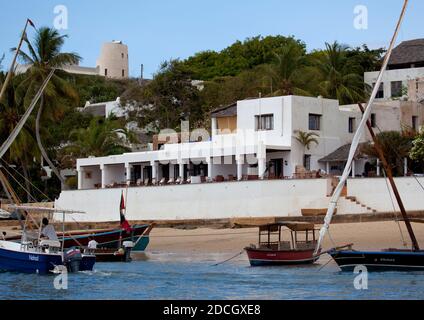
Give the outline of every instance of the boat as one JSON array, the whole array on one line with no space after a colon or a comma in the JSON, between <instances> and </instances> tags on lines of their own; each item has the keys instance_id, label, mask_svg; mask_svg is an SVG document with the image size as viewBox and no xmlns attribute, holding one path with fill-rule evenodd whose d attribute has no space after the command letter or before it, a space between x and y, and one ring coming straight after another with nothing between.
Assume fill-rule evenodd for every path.
<instances>
[{"instance_id":1,"label":"boat","mask_svg":"<svg viewBox=\"0 0 424 320\"><path fill-rule=\"evenodd\" d=\"M360 103L359 106L363 113L363 118L355 134L347 163L339 184L334 192L325 218L324 225L321 230L315 254L319 255L321 251L321 244L330 226L331 221L343 188L348 178L351 169L353 157L358 147L362 133L367 128L374 142L374 146L383 165L386 175L399 207L411 241L412 247L407 249L385 249L378 251L363 251L353 249L353 243L342 248L333 248L326 252L333 258L342 271L349 272L360 266L365 266L369 272L402 271L424 271L424 251L421 250L412 227L411 220L408 215L392 174L392 170L387 161L385 155L373 130L369 120L372 110L373 104L392 53L402 22L404 18L409 0L405 0L397 26L388 51L385 57L379 76L375 85L366 109L364 109Z\"/></svg>"},{"instance_id":2,"label":"boat","mask_svg":"<svg viewBox=\"0 0 424 320\"><path fill-rule=\"evenodd\" d=\"M57 210L48 208L25 207L18 205L21 203L3 174L0 169L0 181L9 199L14 204L13 208L18 213L19 221L23 230L20 242L10 241L4 239L5 234L3 233L0 243L0 271L27 273L47 274L51 272L61 272L65 267L69 272L92 271L95 263L95 256L90 254L84 254L77 248L65 249L60 241L54 240L47 240L42 238L42 225L34 216L43 216L46 212L51 213L62 213L63 217L62 226L62 230L64 235L65 217L66 214L78 213L67 210ZM24 114L12 132L3 143L0 147L0 158L1 160L14 142L30 116L54 74L56 70L53 68L46 77ZM20 43L17 49L8 74L6 80L1 89L0 98L2 98L7 88L15 66L16 58L26 35L25 31L28 25L34 26L32 22L28 19L21 37ZM25 217L25 223L23 222L21 217Z\"/></svg>"},{"instance_id":3,"label":"boat","mask_svg":"<svg viewBox=\"0 0 424 320\"><path fill-rule=\"evenodd\" d=\"M259 226L259 242L258 246L252 245L245 249L252 267L265 266L292 265L313 264L320 258L314 254L317 243L316 238L316 232L315 225L310 223L284 222L279 223L270 224ZM283 232L287 231L288 240L283 239Z\"/></svg>"},{"instance_id":4,"label":"boat","mask_svg":"<svg viewBox=\"0 0 424 320\"><path fill-rule=\"evenodd\" d=\"M120 220L121 224L119 229L99 230L94 232L90 231L72 233L68 233L64 240L64 248L78 247L88 254L92 254L96 256L98 262L132 262L131 252L143 252L147 247L150 241L150 233L155 224L150 224L130 226L125 216L126 208L124 196L124 192L122 192L120 204Z\"/></svg>"},{"instance_id":5,"label":"boat","mask_svg":"<svg viewBox=\"0 0 424 320\"><path fill-rule=\"evenodd\" d=\"M92 254L82 253L78 248L65 249L60 241L47 240L42 238L41 229L38 225L38 223L34 217L34 213L28 212L31 210L38 212L60 212L70 214L74 212L62 210L56 210L48 208L32 208L15 206L15 209L25 211L26 217L22 236L20 242L10 241L4 240L0 241L0 271L5 272L31 273L34 274L47 274L57 272L59 267L64 267L69 272L92 271L96 261L96 256ZM36 225L36 229L30 226ZM63 229L64 227L64 219L63 221Z\"/></svg>"}]
</instances>

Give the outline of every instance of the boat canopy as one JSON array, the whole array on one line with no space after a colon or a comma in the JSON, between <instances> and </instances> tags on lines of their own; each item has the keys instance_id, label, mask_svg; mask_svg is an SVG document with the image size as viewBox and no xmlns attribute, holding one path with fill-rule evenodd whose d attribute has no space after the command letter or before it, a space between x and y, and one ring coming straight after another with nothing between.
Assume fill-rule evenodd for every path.
<instances>
[{"instance_id":1,"label":"boat canopy","mask_svg":"<svg viewBox=\"0 0 424 320\"><path fill-rule=\"evenodd\" d=\"M260 232L278 232L280 227L286 227L292 231L297 232L311 231L315 230L315 225L311 223L299 222L279 222L277 223L276 223L259 226Z\"/></svg>"}]
</instances>

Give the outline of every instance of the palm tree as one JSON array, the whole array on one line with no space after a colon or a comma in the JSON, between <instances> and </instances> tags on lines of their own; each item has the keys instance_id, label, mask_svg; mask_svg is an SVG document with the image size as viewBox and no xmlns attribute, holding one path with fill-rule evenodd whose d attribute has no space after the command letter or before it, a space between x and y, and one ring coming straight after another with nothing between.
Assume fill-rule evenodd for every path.
<instances>
[{"instance_id":1,"label":"palm tree","mask_svg":"<svg viewBox=\"0 0 424 320\"><path fill-rule=\"evenodd\" d=\"M310 150L310 149L313 143L314 144L318 145L319 144L318 137L319 139L319 134L312 132L310 132L298 131L297 136L295 137L298 142L304 147L303 156L302 158L304 158L306 153L306 150Z\"/></svg>"},{"instance_id":2,"label":"palm tree","mask_svg":"<svg viewBox=\"0 0 424 320\"><path fill-rule=\"evenodd\" d=\"M25 178L25 186L28 202L31 202L31 186L29 180L29 160L32 157L37 157L39 154L38 150L35 148L36 144L31 127L34 119L30 119L24 127L12 145L7 155L9 162L18 164L21 166L23 174ZM7 87L4 98L0 103L0 137L9 137L21 119L21 116L25 111L23 104L19 104L15 92L16 82L21 79L15 79L15 83Z\"/></svg>"},{"instance_id":3,"label":"palm tree","mask_svg":"<svg viewBox=\"0 0 424 320\"><path fill-rule=\"evenodd\" d=\"M275 55L274 63L265 66L267 75L270 79L273 87L272 92L273 95L292 95L296 94L310 96L311 94L306 90L305 75L309 71L307 58L305 55L304 49L298 44L294 43L289 43L279 51L279 53Z\"/></svg>"},{"instance_id":4,"label":"palm tree","mask_svg":"<svg viewBox=\"0 0 424 320\"><path fill-rule=\"evenodd\" d=\"M363 101L366 95L366 92L363 80L361 66L356 62L351 62L354 60L348 58L347 51L347 47L340 45L337 41L332 44L326 43L326 49L323 53L317 60L317 67L322 76L322 81L320 84L320 90L322 95L328 98L338 99L341 104L357 103L359 101Z\"/></svg>"},{"instance_id":5,"label":"palm tree","mask_svg":"<svg viewBox=\"0 0 424 320\"><path fill-rule=\"evenodd\" d=\"M26 74L26 78L18 88L18 93L27 91L24 100L26 106L32 98L39 87L52 69L60 69L67 65L77 64L81 59L76 53L62 53L61 50L67 37L66 35L60 35L56 30L44 27L38 30L34 40L32 43L26 39L26 43L28 48L28 54L20 50L19 57L26 63L32 65ZM42 122L49 121L58 121L62 115L64 100L78 101L78 95L72 86L66 79L67 74L63 71L58 70L51 80L41 98L35 122L35 130L37 143L43 157L60 181L65 182L59 172L49 157L43 145L41 137L41 133L43 129Z\"/></svg>"},{"instance_id":6,"label":"palm tree","mask_svg":"<svg viewBox=\"0 0 424 320\"><path fill-rule=\"evenodd\" d=\"M131 150L128 146L128 142L134 142L135 139L131 132L128 131L119 120L112 118L105 119L101 118L95 118L91 120L90 125L86 128L82 128L75 130L70 133L70 139L72 142L63 150L65 154L69 154L74 158L81 158L93 156L98 157L120 154Z\"/></svg>"},{"instance_id":7,"label":"palm tree","mask_svg":"<svg viewBox=\"0 0 424 320\"><path fill-rule=\"evenodd\" d=\"M411 150L413 146L413 137L404 132L389 131L385 132L382 132L377 135L377 139L378 143L384 154L389 165L392 169L394 176L402 176L404 172L404 159L409 157ZM375 148L373 144L369 143L362 146L362 152L370 156L377 158L379 157L379 155Z\"/></svg>"}]
</instances>

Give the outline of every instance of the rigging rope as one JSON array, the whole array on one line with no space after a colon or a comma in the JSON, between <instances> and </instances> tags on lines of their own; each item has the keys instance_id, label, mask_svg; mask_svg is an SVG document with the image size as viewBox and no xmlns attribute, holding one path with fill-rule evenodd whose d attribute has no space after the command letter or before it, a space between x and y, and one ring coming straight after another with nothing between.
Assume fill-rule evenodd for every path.
<instances>
[{"instance_id":1,"label":"rigging rope","mask_svg":"<svg viewBox=\"0 0 424 320\"><path fill-rule=\"evenodd\" d=\"M385 170L383 170L383 173L385 177L385 181L388 191L391 201L393 208L394 215L395 221L399 229L401 237L401 241L402 241L404 247L407 247L407 243L404 236L399 220L399 219L394 201L389 185Z\"/></svg>"}]
</instances>

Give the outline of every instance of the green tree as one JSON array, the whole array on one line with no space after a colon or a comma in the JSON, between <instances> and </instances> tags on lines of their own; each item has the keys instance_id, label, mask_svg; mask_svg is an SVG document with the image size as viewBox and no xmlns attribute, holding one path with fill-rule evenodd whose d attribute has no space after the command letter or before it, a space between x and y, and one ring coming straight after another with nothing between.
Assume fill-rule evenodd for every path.
<instances>
[{"instance_id":1,"label":"green tree","mask_svg":"<svg viewBox=\"0 0 424 320\"><path fill-rule=\"evenodd\" d=\"M388 131L386 132L382 132L377 135L377 140L385 156L387 161L393 172L394 176L403 176L404 172L404 159L409 157L410 152L412 147L412 139L410 135L395 131ZM362 147L362 152L368 155L373 157L378 158L378 154L373 144L367 144Z\"/></svg>"},{"instance_id":2,"label":"green tree","mask_svg":"<svg viewBox=\"0 0 424 320\"><path fill-rule=\"evenodd\" d=\"M326 43L326 48L320 58L317 60L316 65L322 76L322 80L320 86L320 92L324 97L329 98L338 99L341 104L350 104L359 102L364 100L366 96L366 92L362 74L363 71L359 63L353 59L349 59L348 54L348 48L339 44L337 41L332 44Z\"/></svg>"},{"instance_id":3,"label":"green tree","mask_svg":"<svg viewBox=\"0 0 424 320\"><path fill-rule=\"evenodd\" d=\"M248 38L243 41L238 41L223 50L219 52L211 51L207 51L201 52L181 62L184 66L188 68L193 75L194 79L201 80L205 80L209 81L221 77L237 76L244 71L250 70L260 65L270 63L275 59L275 54L279 54L287 44L295 44L304 48L307 46L293 37L275 36L262 37L261 35L256 37Z\"/></svg>"},{"instance_id":4,"label":"green tree","mask_svg":"<svg viewBox=\"0 0 424 320\"><path fill-rule=\"evenodd\" d=\"M307 75L309 70L308 65L308 60L305 54L305 48L297 43L289 43L278 51L280 52L275 54L275 59L272 64L266 66L270 80L272 81L272 86L271 93L274 95L293 95L295 94L309 96L310 94L307 90L306 85L306 81L311 81Z\"/></svg>"},{"instance_id":5,"label":"green tree","mask_svg":"<svg viewBox=\"0 0 424 320\"><path fill-rule=\"evenodd\" d=\"M18 91L27 92L25 96L26 106L35 94L41 84L52 69L60 69L67 65L77 64L81 59L76 53L65 53L61 52L67 35L61 35L54 29L44 27L38 30L33 42L26 40L28 50L28 54L20 50L20 58L26 63L32 65L26 74L26 78L18 89ZM65 182L58 170L51 160L43 145L41 135L42 133L47 134L42 125L49 121L58 121L63 115L63 105L66 99L78 102L78 96L75 90L68 80L69 75L62 71L57 70L47 87L40 100L35 123L35 130L37 143L43 157L60 181Z\"/></svg>"},{"instance_id":6,"label":"green tree","mask_svg":"<svg viewBox=\"0 0 424 320\"><path fill-rule=\"evenodd\" d=\"M191 73L175 59L170 61L163 63L160 70L149 84L139 87L139 90L133 90L123 97L122 101L123 105L130 104L133 110L130 114L131 118L137 120L141 127L150 127L152 131L157 132L162 129L166 128L171 129L179 129L182 121L190 121L191 127L198 127L204 119L205 115L203 111L200 93L198 89L192 85Z\"/></svg>"},{"instance_id":7,"label":"green tree","mask_svg":"<svg viewBox=\"0 0 424 320\"><path fill-rule=\"evenodd\" d=\"M306 150L310 150L313 144L318 145L319 143L318 138L320 137L319 134L312 132L297 131L297 135L295 138L303 147L303 159L306 153Z\"/></svg>"},{"instance_id":8,"label":"green tree","mask_svg":"<svg viewBox=\"0 0 424 320\"><path fill-rule=\"evenodd\" d=\"M30 118L21 131L10 148L5 157L9 163L15 163L20 167L25 178L25 186L27 197L27 202L31 201L31 188L29 176L30 159L34 157L38 157L39 153L36 147L36 142L34 138L33 132L31 129L34 119ZM22 102L19 103L19 99L16 98L16 92L17 80L22 80L15 78L11 85L7 88L4 99L0 103L0 136L3 137L3 140L10 136L13 131L21 119L21 115L25 113L25 108ZM0 74L0 83L2 76Z\"/></svg>"},{"instance_id":9,"label":"green tree","mask_svg":"<svg viewBox=\"0 0 424 320\"><path fill-rule=\"evenodd\" d=\"M411 159L418 162L424 162L424 130L421 130L421 131L414 140L413 142L413 146L411 150L410 155Z\"/></svg>"},{"instance_id":10,"label":"green tree","mask_svg":"<svg viewBox=\"0 0 424 320\"><path fill-rule=\"evenodd\" d=\"M71 157L74 161L78 158L96 157L100 157L120 154L131 151L128 144L135 141L133 135L125 128L125 124L121 120L114 118L110 118L106 119L102 118L93 118L87 128L80 128L72 131L69 136L70 142L62 151L62 156Z\"/></svg>"}]
</instances>

